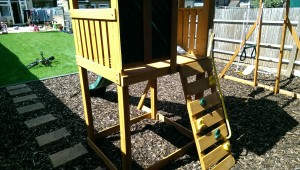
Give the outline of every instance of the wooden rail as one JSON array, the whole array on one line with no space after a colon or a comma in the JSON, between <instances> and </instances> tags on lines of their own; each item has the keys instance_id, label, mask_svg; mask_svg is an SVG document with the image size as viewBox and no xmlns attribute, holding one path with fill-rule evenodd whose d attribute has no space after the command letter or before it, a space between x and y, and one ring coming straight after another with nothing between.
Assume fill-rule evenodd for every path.
<instances>
[{"instance_id":1,"label":"wooden rail","mask_svg":"<svg viewBox=\"0 0 300 170\"><path fill-rule=\"evenodd\" d=\"M196 56L206 56L207 42L208 22L209 15L208 14L208 9L206 8L180 8L178 11L178 22L177 41L177 45L181 46L184 49L189 53L187 54L192 54Z\"/></svg>"}]
</instances>

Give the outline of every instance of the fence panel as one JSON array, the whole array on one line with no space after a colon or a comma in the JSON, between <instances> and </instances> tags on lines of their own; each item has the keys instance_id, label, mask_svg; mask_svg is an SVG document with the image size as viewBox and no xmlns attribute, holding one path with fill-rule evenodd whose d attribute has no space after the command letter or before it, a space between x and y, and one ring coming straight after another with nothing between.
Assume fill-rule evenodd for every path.
<instances>
[{"instance_id":1,"label":"fence panel","mask_svg":"<svg viewBox=\"0 0 300 170\"><path fill-rule=\"evenodd\" d=\"M247 33L256 20L258 16L258 9L253 8L249 9L243 8L236 9L216 9L215 12L214 24L215 40L214 52L216 57L226 61L228 61L233 53L240 47L240 42L245 39ZM262 32L261 41L260 62L260 66L271 68L275 68L276 71L279 55L279 49L281 40L284 12L284 8L267 8L263 10L263 22L261 26ZM287 70L288 63L290 58L290 54L293 47L294 42L290 32L287 30L283 63L282 67L283 71ZM296 28L300 21L300 8L291 8L289 14L289 18L291 22L293 27ZM298 53L295 63L294 71L295 75L300 76L300 53ZM247 42L247 44L256 44L257 31L255 30ZM247 58L243 63L250 64L254 63L253 59ZM247 49L247 55L250 55L252 49ZM238 61L239 57L238 55L235 61Z\"/></svg>"}]
</instances>

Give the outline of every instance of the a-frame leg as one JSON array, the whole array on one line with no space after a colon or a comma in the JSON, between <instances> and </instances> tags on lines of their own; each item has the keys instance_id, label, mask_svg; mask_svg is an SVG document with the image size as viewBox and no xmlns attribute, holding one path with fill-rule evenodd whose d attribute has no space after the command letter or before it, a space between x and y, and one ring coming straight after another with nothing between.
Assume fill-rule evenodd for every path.
<instances>
[{"instance_id":1,"label":"a-frame leg","mask_svg":"<svg viewBox=\"0 0 300 170\"><path fill-rule=\"evenodd\" d=\"M130 118L129 99L129 95L128 86L118 86L117 85L118 95L119 114L120 130L121 142L122 162L122 168L123 170L127 170L131 169L131 160L132 162L131 153L131 146L130 127Z\"/></svg>"},{"instance_id":2,"label":"a-frame leg","mask_svg":"<svg viewBox=\"0 0 300 170\"><path fill-rule=\"evenodd\" d=\"M85 68L78 66L79 72L80 82L82 94L82 99L84 110L85 121L86 123L88 134L88 138L92 141L94 142L95 138L94 130L92 113L90 95L88 85L88 80L87 71Z\"/></svg>"},{"instance_id":3,"label":"a-frame leg","mask_svg":"<svg viewBox=\"0 0 300 170\"><path fill-rule=\"evenodd\" d=\"M154 79L149 81L150 85L151 101L151 119L156 119L157 111L157 79Z\"/></svg>"}]
</instances>

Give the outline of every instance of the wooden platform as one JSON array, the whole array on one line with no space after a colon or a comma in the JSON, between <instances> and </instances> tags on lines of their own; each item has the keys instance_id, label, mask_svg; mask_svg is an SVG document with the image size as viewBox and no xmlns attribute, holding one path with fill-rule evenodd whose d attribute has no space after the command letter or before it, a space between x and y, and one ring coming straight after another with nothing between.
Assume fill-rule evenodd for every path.
<instances>
[{"instance_id":1,"label":"wooden platform","mask_svg":"<svg viewBox=\"0 0 300 170\"><path fill-rule=\"evenodd\" d=\"M125 86L147 80L156 78L170 74L171 64L169 59L167 60L154 62L147 64L143 64L141 65L138 63L126 65L124 66L125 68L123 73L124 74L120 75L112 70L101 69L103 70L97 69L100 67L100 63L99 65L95 63L81 57L77 57L77 64L82 67L87 68L91 71L98 74L111 81L119 85L124 86ZM205 57L197 57L194 55L190 54L182 56L180 55L177 56L177 68L182 65L198 60Z\"/></svg>"}]
</instances>

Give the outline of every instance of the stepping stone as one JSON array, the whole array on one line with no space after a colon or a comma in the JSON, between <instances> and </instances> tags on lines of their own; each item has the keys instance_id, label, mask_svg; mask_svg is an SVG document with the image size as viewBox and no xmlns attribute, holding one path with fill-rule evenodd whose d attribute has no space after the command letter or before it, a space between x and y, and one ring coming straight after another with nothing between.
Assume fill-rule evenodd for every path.
<instances>
[{"instance_id":1,"label":"stepping stone","mask_svg":"<svg viewBox=\"0 0 300 170\"><path fill-rule=\"evenodd\" d=\"M8 91L8 92L11 96L14 95L25 93L33 91L28 87L25 88L18 89L16 90Z\"/></svg>"},{"instance_id":2,"label":"stepping stone","mask_svg":"<svg viewBox=\"0 0 300 170\"><path fill-rule=\"evenodd\" d=\"M49 133L36 137L36 139L40 147L42 146L58 140L65 137L70 135L70 133L66 130L65 126L64 128L59 129L55 131Z\"/></svg>"},{"instance_id":3,"label":"stepping stone","mask_svg":"<svg viewBox=\"0 0 300 170\"><path fill-rule=\"evenodd\" d=\"M53 115L49 114L35 118L29 120L24 122L27 127L30 128L41 125L47 123L56 119L57 118L53 117Z\"/></svg>"},{"instance_id":4,"label":"stepping stone","mask_svg":"<svg viewBox=\"0 0 300 170\"><path fill-rule=\"evenodd\" d=\"M17 103L29 100L35 99L38 97L34 94L29 95L25 96L24 96L13 98L13 102L16 103Z\"/></svg>"},{"instance_id":5,"label":"stepping stone","mask_svg":"<svg viewBox=\"0 0 300 170\"><path fill-rule=\"evenodd\" d=\"M88 153L88 152L81 143L75 145L74 146L61 151L51 155L49 157L51 161L54 168L55 168L72 160L76 159L76 158L85 154Z\"/></svg>"},{"instance_id":6,"label":"stepping stone","mask_svg":"<svg viewBox=\"0 0 300 170\"><path fill-rule=\"evenodd\" d=\"M6 89L9 91L18 89L23 88L28 86L25 84L19 84L21 85L11 86L7 87Z\"/></svg>"},{"instance_id":7,"label":"stepping stone","mask_svg":"<svg viewBox=\"0 0 300 170\"><path fill-rule=\"evenodd\" d=\"M38 103L30 105L19 107L17 109L18 113L21 114L37 110L45 108L43 104L41 103Z\"/></svg>"}]
</instances>

